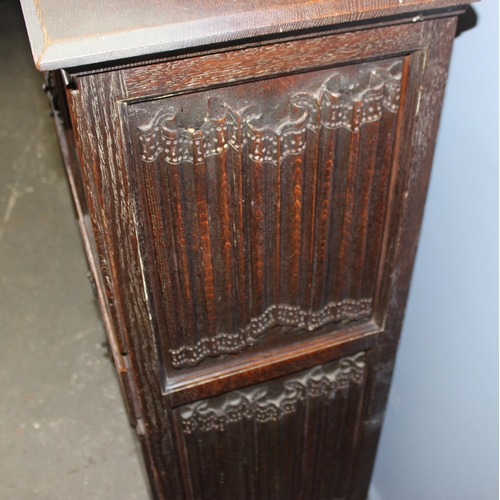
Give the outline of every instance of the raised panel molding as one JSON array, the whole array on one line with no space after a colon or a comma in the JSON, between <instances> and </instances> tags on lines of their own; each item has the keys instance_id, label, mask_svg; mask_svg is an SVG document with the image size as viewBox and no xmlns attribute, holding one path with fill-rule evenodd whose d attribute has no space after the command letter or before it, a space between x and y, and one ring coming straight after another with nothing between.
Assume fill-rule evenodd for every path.
<instances>
[{"instance_id":1,"label":"raised panel molding","mask_svg":"<svg viewBox=\"0 0 500 500\"><path fill-rule=\"evenodd\" d=\"M192 498L256 499L265 498L288 500L292 498L329 499L343 499L348 491L363 398L366 373L365 354L361 353L301 372L204 401L181 407L175 411L179 417L186 460L186 473ZM199 472L191 475L190 470Z\"/></svg>"},{"instance_id":2,"label":"raised panel molding","mask_svg":"<svg viewBox=\"0 0 500 500\"><path fill-rule=\"evenodd\" d=\"M205 359L225 353L238 353L263 338L270 329L278 326L311 332L331 323L343 324L371 318L379 258L402 77L402 60L381 62L318 72L325 77L312 89L300 90L302 76L278 77L267 82L272 97L259 94L252 99L252 84L236 85L247 98L240 105L237 91L199 92L189 96L191 109L209 109L202 122L184 112L182 97L167 98L144 104L134 120L139 162L147 193L143 205L148 214L156 259L159 300L164 310L168 357L173 368L193 367ZM272 101L273 86L289 85L288 104L275 106Z\"/></svg>"}]
</instances>

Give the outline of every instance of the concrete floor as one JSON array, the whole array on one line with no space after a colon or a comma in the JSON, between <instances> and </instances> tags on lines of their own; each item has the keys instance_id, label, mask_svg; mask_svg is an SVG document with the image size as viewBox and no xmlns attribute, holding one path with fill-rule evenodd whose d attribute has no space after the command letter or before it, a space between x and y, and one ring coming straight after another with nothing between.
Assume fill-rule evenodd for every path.
<instances>
[{"instance_id":1,"label":"concrete floor","mask_svg":"<svg viewBox=\"0 0 500 500\"><path fill-rule=\"evenodd\" d=\"M104 332L95 301L86 277L87 268L47 100L42 90L42 77L34 68L20 8L16 0L0 0L0 434L0 500L147 499L149 495L136 441L127 420L113 367L102 345Z\"/></svg>"}]
</instances>

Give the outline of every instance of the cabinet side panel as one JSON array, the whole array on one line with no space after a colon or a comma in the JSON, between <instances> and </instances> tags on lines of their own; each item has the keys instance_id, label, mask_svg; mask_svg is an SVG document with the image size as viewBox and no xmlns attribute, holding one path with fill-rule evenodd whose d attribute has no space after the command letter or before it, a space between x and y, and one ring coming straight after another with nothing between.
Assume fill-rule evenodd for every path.
<instances>
[{"instance_id":1,"label":"cabinet side panel","mask_svg":"<svg viewBox=\"0 0 500 500\"><path fill-rule=\"evenodd\" d=\"M164 76L149 86L141 82L143 94L130 97L120 71L81 76L69 95L90 215L116 323L123 328L124 347L129 353L131 376L137 386L138 422L155 497L160 498L208 498L291 499L297 490L305 498L365 499L394 360L422 212L450 48L440 37L451 37L454 21L422 22L423 29L407 28L413 37L411 47L391 40L396 59L372 45L369 54L342 62L366 61L337 67L322 66L317 52L313 68L294 55L297 73L289 74L280 67L270 73L254 73L243 83L226 86L227 73L214 71L213 87L189 86L189 68L177 63L178 75L185 73L168 95ZM377 326L378 347L348 361L363 367L363 375L342 386L345 360L329 363L334 357L309 350L282 378L245 370L245 354L263 358L274 349L286 357L293 348L304 349L297 337L321 341L369 326ZM202 379L209 370L212 388L171 408L165 380L182 380L193 387ZM240 369L238 385L227 384L234 392L188 405L192 401L229 391L218 378L226 367ZM322 379L329 392L315 392ZM342 354L373 348L371 343ZM314 363L328 363L305 372Z\"/></svg>"}]
</instances>

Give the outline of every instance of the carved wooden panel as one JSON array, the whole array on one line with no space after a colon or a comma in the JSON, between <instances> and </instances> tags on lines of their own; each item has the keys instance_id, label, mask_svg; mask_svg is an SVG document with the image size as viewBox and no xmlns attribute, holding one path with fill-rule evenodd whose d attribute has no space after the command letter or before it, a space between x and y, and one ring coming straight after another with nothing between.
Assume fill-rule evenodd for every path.
<instances>
[{"instance_id":1,"label":"carved wooden panel","mask_svg":"<svg viewBox=\"0 0 500 500\"><path fill-rule=\"evenodd\" d=\"M288 500L294 498L325 499L341 499L346 497L349 486L351 462L355 447L365 380L365 355L359 354L292 375L179 408L175 411L182 427L181 436L188 469L198 472L189 476L190 499L247 500L253 499Z\"/></svg>"},{"instance_id":2,"label":"carved wooden panel","mask_svg":"<svg viewBox=\"0 0 500 500\"><path fill-rule=\"evenodd\" d=\"M308 40L261 40L253 46L212 47L210 53L174 54L163 62L135 63L108 71L101 68L83 68L67 91L95 240L111 319L120 337L118 359L123 365L155 499L204 500L366 500L403 317L424 202L455 23L447 18L417 22L394 16L389 27L367 26L348 33L307 33Z\"/></svg>"},{"instance_id":3,"label":"carved wooden panel","mask_svg":"<svg viewBox=\"0 0 500 500\"><path fill-rule=\"evenodd\" d=\"M329 324L343 325L371 317L375 289L402 77L402 60L392 60L278 78L131 105L129 114L137 156L137 175L143 177L146 195L142 201L152 247L147 252L154 256L155 276L150 277L157 308L163 309L164 344L173 368L193 367L208 357L216 357L224 353L239 353L256 342L260 342L273 327L288 327L287 331L316 331Z\"/></svg>"}]
</instances>

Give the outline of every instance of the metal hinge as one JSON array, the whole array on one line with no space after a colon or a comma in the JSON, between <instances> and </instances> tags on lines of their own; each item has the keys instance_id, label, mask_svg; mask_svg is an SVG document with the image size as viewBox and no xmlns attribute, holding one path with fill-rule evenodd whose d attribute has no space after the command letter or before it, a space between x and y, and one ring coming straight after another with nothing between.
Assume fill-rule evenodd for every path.
<instances>
[{"instance_id":1,"label":"metal hinge","mask_svg":"<svg viewBox=\"0 0 500 500\"><path fill-rule=\"evenodd\" d=\"M66 70L62 69L60 71L65 87L68 89L76 90L77 88L77 83L76 78L72 75L69 74Z\"/></svg>"}]
</instances>

